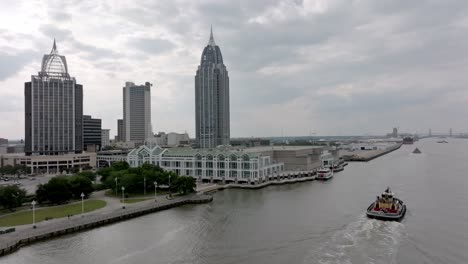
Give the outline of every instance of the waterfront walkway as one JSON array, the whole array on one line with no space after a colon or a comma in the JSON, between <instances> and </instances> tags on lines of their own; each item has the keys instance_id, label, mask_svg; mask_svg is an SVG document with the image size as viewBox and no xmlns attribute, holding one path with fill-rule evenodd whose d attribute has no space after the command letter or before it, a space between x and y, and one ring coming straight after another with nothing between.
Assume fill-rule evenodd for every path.
<instances>
[{"instance_id":1,"label":"waterfront walkway","mask_svg":"<svg viewBox=\"0 0 468 264\"><path fill-rule=\"evenodd\" d=\"M27 244L61 235L80 231L132 218L146 214L179 206L186 204L204 203L212 201L212 197L208 195L197 195L193 194L185 196L177 197L169 200L162 199L155 202L154 199L133 204L125 204L126 209L118 208L114 208L110 210L103 210L98 213L93 213L74 216L70 218L64 218L48 223L42 222L36 225L38 227L35 229L30 225L26 225L14 232L0 235L0 256L8 254Z\"/></svg>"}]
</instances>

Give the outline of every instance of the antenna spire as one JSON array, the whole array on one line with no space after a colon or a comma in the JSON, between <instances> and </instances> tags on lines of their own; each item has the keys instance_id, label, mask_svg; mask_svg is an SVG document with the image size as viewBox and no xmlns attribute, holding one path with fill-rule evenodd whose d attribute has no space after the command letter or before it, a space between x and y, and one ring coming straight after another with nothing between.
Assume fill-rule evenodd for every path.
<instances>
[{"instance_id":1,"label":"antenna spire","mask_svg":"<svg viewBox=\"0 0 468 264\"><path fill-rule=\"evenodd\" d=\"M54 39L53 46L51 52L51 54L57 54L58 53L56 45L56 41L54 37Z\"/></svg>"},{"instance_id":2,"label":"antenna spire","mask_svg":"<svg viewBox=\"0 0 468 264\"><path fill-rule=\"evenodd\" d=\"M216 45L214 40L212 26L211 24L210 33L210 37L208 45L214 46Z\"/></svg>"}]
</instances>

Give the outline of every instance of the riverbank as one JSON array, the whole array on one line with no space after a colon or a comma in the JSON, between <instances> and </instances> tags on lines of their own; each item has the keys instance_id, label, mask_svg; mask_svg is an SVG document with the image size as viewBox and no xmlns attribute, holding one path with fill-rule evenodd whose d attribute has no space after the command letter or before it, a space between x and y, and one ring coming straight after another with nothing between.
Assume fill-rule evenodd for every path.
<instances>
[{"instance_id":1,"label":"riverbank","mask_svg":"<svg viewBox=\"0 0 468 264\"><path fill-rule=\"evenodd\" d=\"M402 144L400 143L383 150L367 150L343 153L342 156L345 161L367 162L374 159L394 151L400 148L401 148Z\"/></svg>"},{"instance_id":2,"label":"riverbank","mask_svg":"<svg viewBox=\"0 0 468 264\"><path fill-rule=\"evenodd\" d=\"M36 229L27 229L17 232L6 234L0 236L0 256L4 256L13 252L24 246L40 241L60 236L94 228L109 224L127 220L133 218L147 214L180 206L188 204L198 204L211 202L213 198L209 195L189 195L191 196L178 197L171 200L154 203L147 203L140 207L124 210L126 209L115 210L99 216L91 216L77 217L69 221L46 227L41 227L39 224Z\"/></svg>"}]
</instances>

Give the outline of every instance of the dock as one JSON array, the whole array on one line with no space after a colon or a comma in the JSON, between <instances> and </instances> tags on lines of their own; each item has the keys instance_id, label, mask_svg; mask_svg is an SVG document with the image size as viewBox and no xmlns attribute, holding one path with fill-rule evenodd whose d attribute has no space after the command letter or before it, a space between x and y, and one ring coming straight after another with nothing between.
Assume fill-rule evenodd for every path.
<instances>
[{"instance_id":1,"label":"dock","mask_svg":"<svg viewBox=\"0 0 468 264\"><path fill-rule=\"evenodd\" d=\"M366 162L374 159L389 153L398 149L402 146L401 142L400 144L396 144L384 150L363 150L350 152L350 151L345 152L341 154L343 158L345 161L349 161Z\"/></svg>"}]
</instances>

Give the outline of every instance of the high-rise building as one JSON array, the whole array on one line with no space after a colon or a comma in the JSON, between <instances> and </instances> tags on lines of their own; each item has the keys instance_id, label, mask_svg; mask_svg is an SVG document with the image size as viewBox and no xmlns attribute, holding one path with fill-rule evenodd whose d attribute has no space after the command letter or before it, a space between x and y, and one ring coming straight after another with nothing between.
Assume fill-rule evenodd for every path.
<instances>
[{"instance_id":1,"label":"high-rise building","mask_svg":"<svg viewBox=\"0 0 468 264\"><path fill-rule=\"evenodd\" d=\"M397 138L398 136L398 128L393 128L392 135L392 137Z\"/></svg>"},{"instance_id":2,"label":"high-rise building","mask_svg":"<svg viewBox=\"0 0 468 264\"><path fill-rule=\"evenodd\" d=\"M89 151L100 150L101 146L101 135L102 121L101 119L93 118L89 115L84 115L83 118L83 140L84 150Z\"/></svg>"},{"instance_id":3,"label":"high-rise building","mask_svg":"<svg viewBox=\"0 0 468 264\"><path fill-rule=\"evenodd\" d=\"M83 149L83 128L82 124L83 114L83 89L82 85L76 83L75 78L70 77L65 56L59 55L57 49L55 39L50 54L43 55L41 70L37 75L31 75L31 81L25 83L25 151L26 155L58 155L70 153L81 153Z\"/></svg>"},{"instance_id":4,"label":"high-rise building","mask_svg":"<svg viewBox=\"0 0 468 264\"><path fill-rule=\"evenodd\" d=\"M115 138L116 141L126 141L124 140L123 129L124 125L123 124L123 119L118 119L117 122L117 134Z\"/></svg>"},{"instance_id":5,"label":"high-rise building","mask_svg":"<svg viewBox=\"0 0 468 264\"><path fill-rule=\"evenodd\" d=\"M449 136L452 137L452 128L450 128L449 131Z\"/></svg>"},{"instance_id":6,"label":"high-rise building","mask_svg":"<svg viewBox=\"0 0 468 264\"><path fill-rule=\"evenodd\" d=\"M101 132L101 146L102 148L106 147L110 145L110 129L102 129Z\"/></svg>"},{"instance_id":7,"label":"high-rise building","mask_svg":"<svg viewBox=\"0 0 468 264\"><path fill-rule=\"evenodd\" d=\"M152 137L151 116L151 86L153 85L146 81L145 85L136 85L131 82L126 82L125 87L123 87L123 129L124 141L131 141L137 143L143 143L146 138Z\"/></svg>"},{"instance_id":8,"label":"high-rise building","mask_svg":"<svg viewBox=\"0 0 468 264\"><path fill-rule=\"evenodd\" d=\"M208 44L204 49L201 57L201 61L195 76L196 138L197 145L201 148L213 148L219 145L229 145L230 135L230 119L229 96L229 79L228 72L224 64L220 48L215 43L212 30L211 31Z\"/></svg>"}]
</instances>

